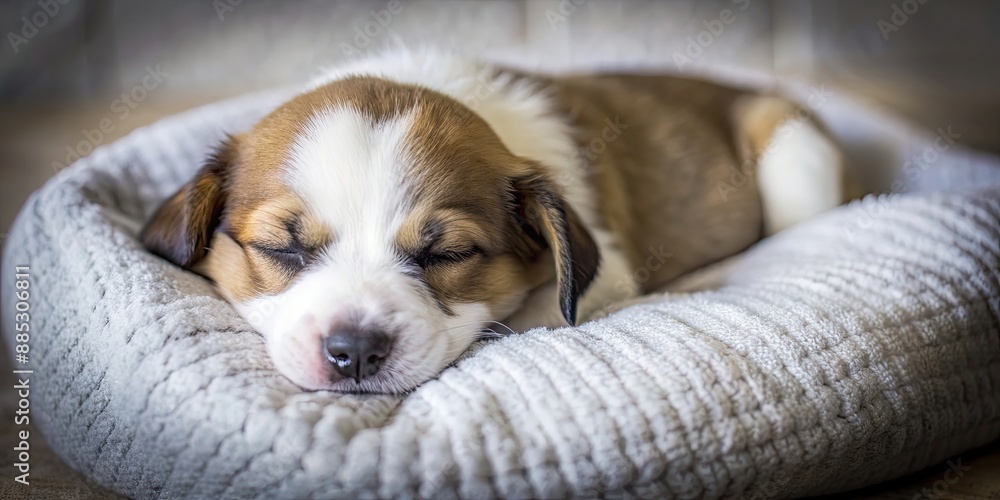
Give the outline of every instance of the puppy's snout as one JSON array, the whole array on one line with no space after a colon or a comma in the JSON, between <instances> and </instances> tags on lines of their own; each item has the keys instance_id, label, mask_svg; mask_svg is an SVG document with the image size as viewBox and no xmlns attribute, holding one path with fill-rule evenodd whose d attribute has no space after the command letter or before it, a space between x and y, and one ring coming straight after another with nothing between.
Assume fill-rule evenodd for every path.
<instances>
[{"instance_id":1,"label":"puppy's snout","mask_svg":"<svg viewBox=\"0 0 1000 500\"><path fill-rule=\"evenodd\" d=\"M389 335L380 331L365 331L358 329L341 329L331 332L323 341L323 347L330 362L337 373L346 378L352 378L359 383L363 378L372 376L377 372L391 349L392 341Z\"/></svg>"}]
</instances>

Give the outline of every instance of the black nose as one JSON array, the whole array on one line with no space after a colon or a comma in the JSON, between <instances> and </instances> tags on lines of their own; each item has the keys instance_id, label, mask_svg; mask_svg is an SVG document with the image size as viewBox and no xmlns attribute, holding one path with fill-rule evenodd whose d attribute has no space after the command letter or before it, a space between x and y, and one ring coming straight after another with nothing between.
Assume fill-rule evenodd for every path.
<instances>
[{"instance_id":1,"label":"black nose","mask_svg":"<svg viewBox=\"0 0 1000 500\"><path fill-rule=\"evenodd\" d=\"M329 360L338 374L344 377L354 378L357 383L364 378L374 375L379 369L384 359L388 354L392 344L389 336L383 332L377 331L366 331L354 329L344 329L331 332L329 336L323 339L323 347Z\"/></svg>"}]
</instances>

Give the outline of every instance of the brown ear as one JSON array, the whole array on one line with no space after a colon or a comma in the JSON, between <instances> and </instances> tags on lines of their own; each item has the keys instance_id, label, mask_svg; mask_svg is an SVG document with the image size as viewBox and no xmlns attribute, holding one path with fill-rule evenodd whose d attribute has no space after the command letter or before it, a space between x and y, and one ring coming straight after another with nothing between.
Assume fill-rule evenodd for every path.
<instances>
[{"instance_id":1,"label":"brown ear","mask_svg":"<svg viewBox=\"0 0 1000 500\"><path fill-rule=\"evenodd\" d=\"M575 324L578 299L587 289L597 272L600 259L598 248L577 214L564 200L550 181L540 176L530 175L513 181L518 200L517 216L524 230L533 238L541 237L551 250L555 262L561 312L570 326Z\"/></svg>"},{"instance_id":2,"label":"brown ear","mask_svg":"<svg viewBox=\"0 0 1000 500\"><path fill-rule=\"evenodd\" d=\"M222 143L190 182L162 204L140 234L141 242L153 253L187 270L204 257L213 234L219 222L226 198L226 185L229 168L234 159L235 149L235 139L231 137Z\"/></svg>"}]
</instances>

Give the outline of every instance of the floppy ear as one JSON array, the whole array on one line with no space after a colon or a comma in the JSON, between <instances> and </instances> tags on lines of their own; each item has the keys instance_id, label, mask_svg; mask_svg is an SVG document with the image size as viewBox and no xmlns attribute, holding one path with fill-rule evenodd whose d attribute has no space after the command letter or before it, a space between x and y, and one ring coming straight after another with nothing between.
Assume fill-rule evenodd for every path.
<instances>
[{"instance_id":1,"label":"floppy ear","mask_svg":"<svg viewBox=\"0 0 1000 500\"><path fill-rule=\"evenodd\" d=\"M597 272L600 258L598 248L577 214L564 200L550 181L538 175L531 175L515 180L513 184L518 199L516 216L523 230L533 239L542 238L551 250L555 262L561 312L568 323L573 326L576 321L577 301L590 284Z\"/></svg>"},{"instance_id":2,"label":"floppy ear","mask_svg":"<svg viewBox=\"0 0 1000 500\"><path fill-rule=\"evenodd\" d=\"M229 169L235 155L235 141L231 136L220 145L192 180L162 204L141 232L140 239L151 252L185 269L189 269L205 256L210 240L219 222L226 198L226 183Z\"/></svg>"}]
</instances>

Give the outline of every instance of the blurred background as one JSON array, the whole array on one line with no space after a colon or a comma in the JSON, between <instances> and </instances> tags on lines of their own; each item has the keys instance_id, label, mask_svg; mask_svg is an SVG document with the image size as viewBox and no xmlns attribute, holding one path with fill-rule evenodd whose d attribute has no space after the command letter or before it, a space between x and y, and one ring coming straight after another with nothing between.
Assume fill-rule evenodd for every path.
<instances>
[{"instance_id":1,"label":"blurred background","mask_svg":"<svg viewBox=\"0 0 1000 500\"><path fill-rule=\"evenodd\" d=\"M6 230L16 210L32 190L75 157L162 116L223 97L302 81L324 66L398 44L432 43L505 61L554 71L599 65L652 67L691 74L710 67L718 71L767 74L825 85L890 110L929 130L948 123L963 132L962 144L1000 152L1000 2L988 0L847 0L843 1L771 0L601 1L597 0L352 2L233 0L128 1L122 0L6 0L0 3L0 28L5 36L0 54L0 231Z\"/></svg>"},{"instance_id":2,"label":"blurred background","mask_svg":"<svg viewBox=\"0 0 1000 500\"><path fill-rule=\"evenodd\" d=\"M643 67L690 74L711 70L712 74L765 75L826 87L892 113L916 127L932 130L947 124L962 132L962 145L1000 153L1000 2L988 0L723 0L647 1L556 0L518 1L353 1L349 2L232 0L127 1L121 0L5 0L0 3L0 27L4 36L0 50L0 234L5 231L30 192L78 157L158 118L227 96L301 82L322 67L397 45L435 44L519 65L553 71L587 67ZM38 479L67 493L89 496L89 485L66 471L53 456ZM981 459L979 470L1000 477L1000 459L995 452ZM975 479L962 482L971 496L978 492ZM914 486L933 479L933 470L926 477L908 480Z\"/></svg>"}]
</instances>

